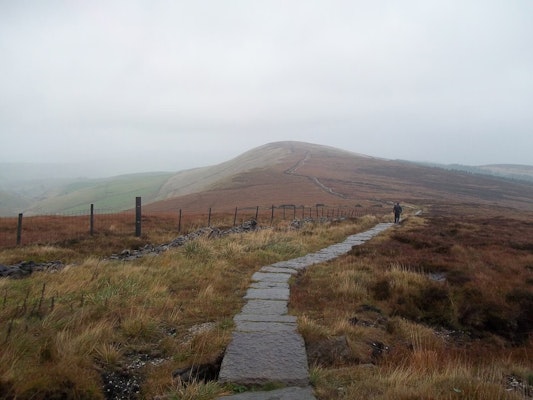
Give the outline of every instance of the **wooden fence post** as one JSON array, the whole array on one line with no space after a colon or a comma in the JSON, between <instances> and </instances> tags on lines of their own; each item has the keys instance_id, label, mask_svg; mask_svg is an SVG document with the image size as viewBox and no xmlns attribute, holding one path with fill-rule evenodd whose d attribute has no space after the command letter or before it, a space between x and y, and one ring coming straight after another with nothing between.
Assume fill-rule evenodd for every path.
<instances>
[{"instance_id":1,"label":"wooden fence post","mask_svg":"<svg viewBox=\"0 0 533 400\"><path fill-rule=\"evenodd\" d=\"M17 240L17 245L20 245L21 243L22 225L23 213L19 213L18 216L17 235L16 242Z\"/></svg>"},{"instance_id":2,"label":"wooden fence post","mask_svg":"<svg viewBox=\"0 0 533 400\"><path fill-rule=\"evenodd\" d=\"M141 208L141 197L136 197L135 218L135 236L140 238L141 234L142 217Z\"/></svg>"},{"instance_id":3,"label":"wooden fence post","mask_svg":"<svg viewBox=\"0 0 533 400\"><path fill-rule=\"evenodd\" d=\"M93 236L94 234L94 204L91 204L90 207L90 236Z\"/></svg>"},{"instance_id":4,"label":"wooden fence post","mask_svg":"<svg viewBox=\"0 0 533 400\"><path fill-rule=\"evenodd\" d=\"M211 208L209 208L208 219L208 225L206 226L210 227L211 225Z\"/></svg>"},{"instance_id":5,"label":"wooden fence post","mask_svg":"<svg viewBox=\"0 0 533 400\"><path fill-rule=\"evenodd\" d=\"M179 209L179 213L178 226L178 233L181 233L181 229L182 215L182 209Z\"/></svg>"},{"instance_id":6,"label":"wooden fence post","mask_svg":"<svg viewBox=\"0 0 533 400\"><path fill-rule=\"evenodd\" d=\"M256 208L255 221L257 222L258 220L259 206L256 206Z\"/></svg>"},{"instance_id":7,"label":"wooden fence post","mask_svg":"<svg viewBox=\"0 0 533 400\"><path fill-rule=\"evenodd\" d=\"M235 207L234 217L233 226L236 226L236 222L238 210L238 207Z\"/></svg>"},{"instance_id":8,"label":"wooden fence post","mask_svg":"<svg viewBox=\"0 0 533 400\"><path fill-rule=\"evenodd\" d=\"M272 227L274 216L274 205L272 205L271 218L270 224Z\"/></svg>"}]
</instances>

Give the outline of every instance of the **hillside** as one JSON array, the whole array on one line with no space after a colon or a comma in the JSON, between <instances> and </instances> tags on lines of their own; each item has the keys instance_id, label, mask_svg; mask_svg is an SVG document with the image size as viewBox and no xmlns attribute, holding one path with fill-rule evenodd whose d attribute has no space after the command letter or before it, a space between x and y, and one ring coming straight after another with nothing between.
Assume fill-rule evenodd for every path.
<instances>
[{"instance_id":1,"label":"hillside","mask_svg":"<svg viewBox=\"0 0 533 400\"><path fill-rule=\"evenodd\" d=\"M172 174L168 173L146 173L142 174L125 175L112 178L87 180L70 183L58 188L56 193L48 192L46 197L29 210L34 213L49 212L55 213L64 212L71 213L88 211L88 205L92 203L99 209L112 210L118 210L132 207L135 196L142 196L147 201L153 200L162 186Z\"/></svg>"},{"instance_id":2,"label":"hillside","mask_svg":"<svg viewBox=\"0 0 533 400\"><path fill-rule=\"evenodd\" d=\"M440 201L449 202L478 202L531 210L533 206L533 185L527 182L515 181L461 171L451 171L442 168L423 166L408 162L388 160L361 155L329 147L297 142L277 142L258 147L227 163L197 172L196 180L190 179L180 192L180 181L176 176L167 182L166 189L173 197L147 205L146 209L152 211L164 211L182 209L204 211L208 208L229 209L236 206L264 206L284 204L311 205L318 203L341 205L361 204L367 206L379 206L393 201L412 202ZM168 189L170 185L176 185L173 191Z\"/></svg>"},{"instance_id":3,"label":"hillside","mask_svg":"<svg viewBox=\"0 0 533 400\"><path fill-rule=\"evenodd\" d=\"M153 211L164 211L184 208L191 210L205 211L208 207L231 208L238 206L269 206L273 204L313 204L318 203L339 204L344 202L345 198L329 190L314 176L301 175L300 170L310 161L312 156L319 169L324 171L326 175L335 174L336 163L345 167L347 162L352 159L365 160L370 158L330 147L298 142L277 142L255 148L230 161L211 167L178 174L165 185L164 192L170 198L147 205L145 209Z\"/></svg>"},{"instance_id":4,"label":"hillside","mask_svg":"<svg viewBox=\"0 0 533 400\"><path fill-rule=\"evenodd\" d=\"M497 176L507 177L512 179L525 180L533 182L533 166L521 165L497 164L492 165L488 165L480 166L479 169Z\"/></svg>"},{"instance_id":5,"label":"hillside","mask_svg":"<svg viewBox=\"0 0 533 400\"><path fill-rule=\"evenodd\" d=\"M5 215L14 215L18 214L13 210L21 210L27 207L31 204L26 198L15 193L8 191L4 191L0 190L0 216Z\"/></svg>"},{"instance_id":6,"label":"hillside","mask_svg":"<svg viewBox=\"0 0 533 400\"><path fill-rule=\"evenodd\" d=\"M476 174L480 174L527 182L533 182L533 166L526 165L504 164L493 164L476 166L472 166L456 164L442 165L444 164L419 163L423 165L441 168L448 170L462 171Z\"/></svg>"},{"instance_id":7,"label":"hillside","mask_svg":"<svg viewBox=\"0 0 533 400\"><path fill-rule=\"evenodd\" d=\"M252 149L229 161L216 165L170 173L150 173L126 175L102 179L81 179L73 181L58 181L49 188L45 183L22 186L16 191L4 191L0 196L0 215L33 214L75 212L86 212L92 202L96 208L116 211L133 208L135 196L142 196L146 211L175 211L179 209L205 212L209 207L223 210L238 207L279 205L283 204L312 205L319 203L334 205L388 206L392 201L411 202L439 201L448 202L469 202L499 205L528 210L533 208L533 186L531 181L505 178L493 174L528 177L533 167L517 166L462 167L427 165L405 161L376 158L321 145L289 141L271 143Z\"/></svg>"}]
</instances>

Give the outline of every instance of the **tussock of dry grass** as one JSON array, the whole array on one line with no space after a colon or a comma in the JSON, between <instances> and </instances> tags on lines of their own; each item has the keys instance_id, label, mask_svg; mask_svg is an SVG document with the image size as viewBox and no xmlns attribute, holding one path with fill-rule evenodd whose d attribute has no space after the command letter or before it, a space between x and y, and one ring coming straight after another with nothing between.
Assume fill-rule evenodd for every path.
<instances>
[{"instance_id":1,"label":"tussock of dry grass","mask_svg":"<svg viewBox=\"0 0 533 400\"><path fill-rule=\"evenodd\" d=\"M180 398L212 398L227 390L215 384L200 384L184 387L172 379L172 371L195 364L211 362L219 356L230 340L233 324L232 319L242 306L242 298L249 285L251 276L260 266L295 257L317 250L365 228L370 221L360 225L354 223L309 225L297 232L286 227L210 240L203 238L157 256L150 256L131 262L105 261L96 256L87 257L77 265L71 265L56 273L37 273L23 280L0 280L0 339L3 344L0 351L0 396L39 399L64 396L68 398L103 398L100 373L125 369L133 355L146 354L161 360L157 365L147 365L144 369L143 398L168 393ZM28 256L41 255L46 262L49 255L56 259L67 251L46 246L28 249ZM208 322L211 329L193 334L189 333L191 328Z\"/></svg>"},{"instance_id":2,"label":"tussock of dry grass","mask_svg":"<svg viewBox=\"0 0 533 400\"><path fill-rule=\"evenodd\" d=\"M315 266L294 279L291 294L291 312L299 316L299 328L308 344L344 335L355 361L332 367L311 365L312 380L319 399L410 399L414 398L525 399L533 379L531 330L533 263L529 238L531 219L517 220L500 217L496 223L479 212L451 219L447 208L445 216L413 217L334 262ZM347 235L370 228L381 220L370 215L353 223L309 225L296 232L285 223L273 229L212 240L202 239L163 254L126 263L104 261L98 256L89 257L54 274L38 273L25 280L0 280L0 396L39 399L61 397L102 399L101 372L123 370L135 355L149 355L160 361L144 366L142 396L146 398L164 394L183 399L214 398L230 390L215 383L197 383L186 386L171 377L175 369L216 360L230 340L233 316L240 310L251 274L263 265L303 255L344 239ZM48 261L71 253L69 248L47 246L27 249L30 255ZM0 253L2 260L26 256L10 251ZM446 282L431 281L429 274L445 274ZM509 376L526 385L509 389ZM120 248L134 248L136 242L120 243Z\"/></svg>"},{"instance_id":3,"label":"tussock of dry grass","mask_svg":"<svg viewBox=\"0 0 533 400\"><path fill-rule=\"evenodd\" d=\"M482 399L528 399L533 395L533 352L531 316L533 312L531 253L527 244L527 228L533 220L498 219L497 224L479 215L463 216L459 218L409 218L401 226L386 232L365 245L355 248L350 255L327 264L314 266L296 278L291 289L291 312L299 316L299 328L308 346L323 342L332 337L346 337L354 361L334 366L319 363L312 366L312 377L319 399L410 399L415 398L448 399L455 398ZM432 276L445 277L443 281L433 280ZM520 382L513 387L508 381Z\"/></svg>"}]
</instances>

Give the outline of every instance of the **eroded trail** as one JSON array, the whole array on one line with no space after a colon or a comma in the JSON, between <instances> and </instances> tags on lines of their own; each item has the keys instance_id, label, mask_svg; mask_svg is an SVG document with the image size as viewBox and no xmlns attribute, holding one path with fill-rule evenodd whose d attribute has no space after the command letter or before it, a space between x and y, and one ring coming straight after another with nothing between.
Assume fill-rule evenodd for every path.
<instances>
[{"instance_id":1,"label":"eroded trail","mask_svg":"<svg viewBox=\"0 0 533 400\"><path fill-rule=\"evenodd\" d=\"M367 231L349 236L344 242L332 245L317 252L293 259L262 267L252 278L253 282L249 288L245 297L247 301L242 310L234 319L236 328L223 360L219 376L219 382L241 385L259 385L272 384L284 386L287 388L268 392L252 392L219 398L237 400L301 399L315 399L312 389L309 385L309 373L305 345L302 337L297 331L297 322L295 316L288 315L288 303L290 294L289 281L291 276L312 265L329 261L349 252L353 247L364 243L393 225L392 223L381 223Z\"/></svg>"},{"instance_id":2,"label":"eroded trail","mask_svg":"<svg viewBox=\"0 0 533 400\"><path fill-rule=\"evenodd\" d=\"M336 192L331 188L323 184L317 177L303 174L296 173L296 171L304 165L311 157L311 153L307 152L304 158L300 160L292 167L284 171L285 175L286 174L297 176L305 177L311 180L313 184L317 186L324 191L332 195L342 198L346 198L347 197L343 194Z\"/></svg>"}]
</instances>

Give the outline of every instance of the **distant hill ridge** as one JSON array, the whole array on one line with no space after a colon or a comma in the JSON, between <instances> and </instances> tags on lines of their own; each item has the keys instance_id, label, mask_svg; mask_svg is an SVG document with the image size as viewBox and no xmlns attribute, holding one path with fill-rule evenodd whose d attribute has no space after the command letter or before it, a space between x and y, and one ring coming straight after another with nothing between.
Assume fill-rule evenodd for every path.
<instances>
[{"instance_id":1,"label":"distant hill ridge","mask_svg":"<svg viewBox=\"0 0 533 400\"><path fill-rule=\"evenodd\" d=\"M285 141L266 144L248 151L235 158L219 164L171 173L151 173L124 175L105 179L85 179L60 183L33 193L24 193L6 190L0 193L0 214L13 216L20 212L39 214L86 211L92 202L97 209L120 210L132 208L135 196L143 196L143 207L148 211L175 211L181 209L204 212L208 207L227 208L257 205L288 204L312 205L318 203L341 205L384 205L394 201L444 201L483 202L528 209L532 209L533 187L528 179L533 179L533 166L500 165L476 167L431 165L372 157L327 146L293 141ZM487 175L487 173L503 176L512 180Z\"/></svg>"},{"instance_id":2,"label":"distant hill ridge","mask_svg":"<svg viewBox=\"0 0 533 400\"><path fill-rule=\"evenodd\" d=\"M477 173L484 173L505 178L515 179L519 180L523 180L533 182L533 166L522 165L504 164L495 164L493 165L484 165L476 167L472 167L471 171ZM462 166L463 170L468 170L466 166Z\"/></svg>"}]
</instances>

